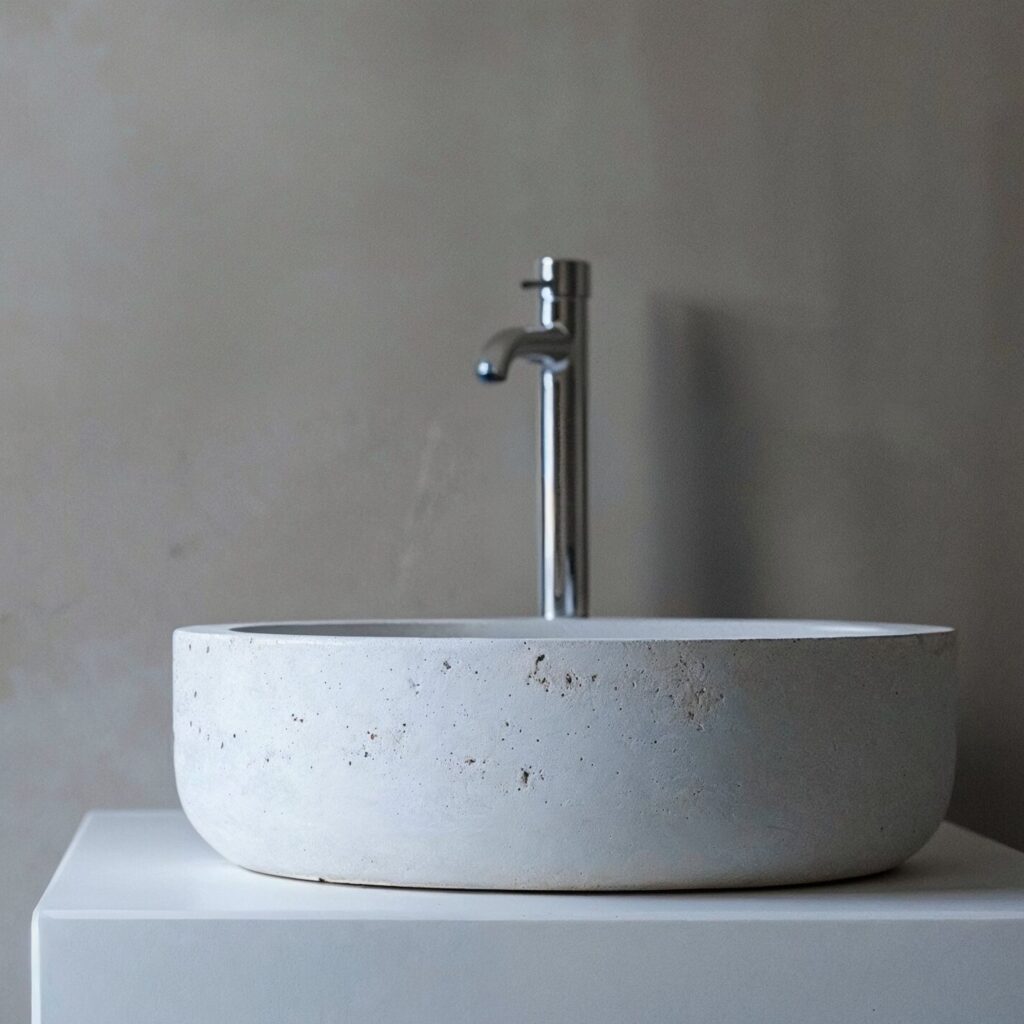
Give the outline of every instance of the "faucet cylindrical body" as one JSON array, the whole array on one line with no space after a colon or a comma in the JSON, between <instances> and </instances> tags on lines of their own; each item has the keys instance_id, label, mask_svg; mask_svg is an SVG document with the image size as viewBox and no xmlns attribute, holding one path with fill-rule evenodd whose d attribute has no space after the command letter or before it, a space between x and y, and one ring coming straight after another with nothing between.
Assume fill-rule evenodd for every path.
<instances>
[{"instance_id":1,"label":"faucet cylindrical body","mask_svg":"<svg viewBox=\"0 0 1024 1024\"><path fill-rule=\"evenodd\" d=\"M587 323L588 265L577 261L542 259L540 263L540 326L546 330L561 328L570 338L567 358L542 367L539 425L540 501L539 529L540 563L539 579L541 612L546 619L588 615L587 435L586 431Z\"/></svg>"},{"instance_id":2,"label":"faucet cylindrical body","mask_svg":"<svg viewBox=\"0 0 1024 1024\"><path fill-rule=\"evenodd\" d=\"M539 290L539 327L533 330L510 329L497 333L487 345L477 367L478 377L491 382L504 380L511 362L518 356L540 364L539 443L540 488L539 515L539 588L541 612L546 619L588 615L586 396L587 350L587 300L589 293L589 268L586 262L545 257L538 261L538 279L523 283Z\"/></svg>"}]
</instances>

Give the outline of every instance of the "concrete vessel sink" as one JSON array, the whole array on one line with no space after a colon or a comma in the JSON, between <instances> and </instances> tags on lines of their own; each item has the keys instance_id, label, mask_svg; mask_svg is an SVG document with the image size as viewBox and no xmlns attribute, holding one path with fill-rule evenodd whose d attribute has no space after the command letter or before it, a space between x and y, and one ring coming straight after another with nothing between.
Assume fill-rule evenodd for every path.
<instances>
[{"instance_id":1,"label":"concrete vessel sink","mask_svg":"<svg viewBox=\"0 0 1024 1024\"><path fill-rule=\"evenodd\" d=\"M198 832L229 860L259 872L331 881L430 887L581 890L739 887L809 882L867 874L895 866L920 848L936 829L948 804L954 769L955 634L942 627L787 621L719 620L506 619L490 620L293 623L182 628L174 636L174 752L178 789L184 809Z\"/></svg>"}]
</instances>

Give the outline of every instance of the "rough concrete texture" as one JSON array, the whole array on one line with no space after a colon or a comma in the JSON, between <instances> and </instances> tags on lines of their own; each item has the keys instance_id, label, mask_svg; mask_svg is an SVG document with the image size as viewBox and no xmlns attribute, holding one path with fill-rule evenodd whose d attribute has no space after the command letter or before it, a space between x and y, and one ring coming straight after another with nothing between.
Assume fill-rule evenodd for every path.
<instances>
[{"instance_id":1,"label":"rough concrete texture","mask_svg":"<svg viewBox=\"0 0 1024 1024\"><path fill-rule=\"evenodd\" d=\"M430 887L547 890L725 888L824 881L890 869L920 848L940 824L952 789L955 753L954 634L892 627L864 633L838 626L636 619L549 624L532 620L397 626L364 634L358 623L311 635L201 627L177 630L174 641L175 768L181 804L197 831L230 860L258 871L322 880Z\"/></svg>"}]
</instances>

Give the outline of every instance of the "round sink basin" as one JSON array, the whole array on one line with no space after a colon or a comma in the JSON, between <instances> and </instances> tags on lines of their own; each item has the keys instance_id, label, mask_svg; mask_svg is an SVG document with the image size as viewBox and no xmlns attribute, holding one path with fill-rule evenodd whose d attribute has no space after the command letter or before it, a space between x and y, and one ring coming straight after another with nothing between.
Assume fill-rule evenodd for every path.
<instances>
[{"instance_id":1,"label":"round sink basin","mask_svg":"<svg viewBox=\"0 0 1024 1024\"><path fill-rule=\"evenodd\" d=\"M228 860L260 872L328 881L409 886L530 890L610 890L741 887L811 882L867 874L896 866L927 842L945 813L952 785L955 747L955 634L945 627L775 620L505 619L501 620L323 622L188 627L174 634L174 747L177 784L184 809L197 831Z\"/></svg>"}]
</instances>

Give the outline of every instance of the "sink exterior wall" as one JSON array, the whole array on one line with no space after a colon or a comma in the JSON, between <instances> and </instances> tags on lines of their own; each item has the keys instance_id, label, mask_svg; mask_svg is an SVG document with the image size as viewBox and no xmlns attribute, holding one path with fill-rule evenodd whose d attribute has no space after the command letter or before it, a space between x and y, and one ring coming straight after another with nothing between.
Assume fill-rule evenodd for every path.
<instances>
[{"instance_id":1,"label":"sink exterior wall","mask_svg":"<svg viewBox=\"0 0 1024 1024\"><path fill-rule=\"evenodd\" d=\"M818 881L875 872L899 864L933 835L948 805L955 763L954 635L682 642L374 638L367 640L179 630L175 636L175 763L181 803L196 829L222 854L241 865L268 873L376 884L513 889L619 889L733 887Z\"/></svg>"}]
</instances>

